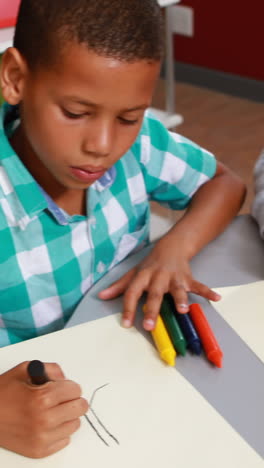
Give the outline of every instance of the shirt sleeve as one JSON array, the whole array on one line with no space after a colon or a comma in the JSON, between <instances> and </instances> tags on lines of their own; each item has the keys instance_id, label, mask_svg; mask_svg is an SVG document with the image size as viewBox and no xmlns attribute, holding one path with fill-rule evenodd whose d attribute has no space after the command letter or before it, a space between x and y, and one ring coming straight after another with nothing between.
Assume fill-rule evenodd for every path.
<instances>
[{"instance_id":1,"label":"shirt sleeve","mask_svg":"<svg viewBox=\"0 0 264 468\"><path fill-rule=\"evenodd\" d=\"M252 208L252 215L258 223L261 237L264 239L264 148L255 165L254 170L254 179L255 197L253 201Z\"/></svg>"},{"instance_id":2,"label":"shirt sleeve","mask_svg":"<svg viewBox=\"0 0 264 468\"><path fill-rule=\"evenodd\" d=\"M157 202L174 210L178 210L186 208L196 191L205 183L215 175L216 169L216 158L208 151L184 137L176 133L168 131L163 124L154 118L151 114L147 114L139 137L140 149L140 161L149 199Z\"/></svg>"}]
</instances>

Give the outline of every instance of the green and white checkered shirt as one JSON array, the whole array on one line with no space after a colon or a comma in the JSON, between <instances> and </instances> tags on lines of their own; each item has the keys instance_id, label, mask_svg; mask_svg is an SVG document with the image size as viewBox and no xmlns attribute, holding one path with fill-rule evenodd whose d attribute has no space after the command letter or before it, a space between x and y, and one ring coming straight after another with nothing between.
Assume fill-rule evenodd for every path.
<instances>
[{"instance_id":1,"label":"green and white checkered shirt","mask_svg":"<svg viewBox=\"0 0 264 468\"><path fill-rule=\"evenodd\" d=\"M198 188L216 173L216 161L211 154L183 137L167 131L162 124L147 113L140 132L131 149L100 179L89 188L87 216L70 216L60 209L40 187L25 167L10 145L8 139L13 132L19 116L16 108L4 104L1 110L0 123L0 347L31 338L63 328L87 290L116 264L141 245L148 242L150 213L149 200L155 200L174 209L184 209Z\"/></svg>"}]
</instances>

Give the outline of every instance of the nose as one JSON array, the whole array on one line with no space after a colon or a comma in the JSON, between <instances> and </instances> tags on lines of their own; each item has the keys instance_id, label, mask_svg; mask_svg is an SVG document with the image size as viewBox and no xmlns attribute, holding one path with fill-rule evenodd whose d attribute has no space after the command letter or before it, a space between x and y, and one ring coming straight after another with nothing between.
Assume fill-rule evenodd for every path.
<instances>
[{"instance_id":1,"label":"nose","mask_svg":"<svg viewBox=\"0 0 264 468\"><path fill-rule=\"evenodd\" d=\"M83 140L82 149L83 153L100 157L106 157L110 155L112 151L115 138L114 133L114 125L107 120L93 119L87 126Z\"/></svg>"}]
</instances>

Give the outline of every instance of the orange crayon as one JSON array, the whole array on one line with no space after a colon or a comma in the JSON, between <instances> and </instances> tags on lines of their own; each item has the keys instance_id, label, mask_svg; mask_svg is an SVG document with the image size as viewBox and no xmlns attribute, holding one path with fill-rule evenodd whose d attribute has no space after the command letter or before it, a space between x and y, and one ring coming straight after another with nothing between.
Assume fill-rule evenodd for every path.
<instances>
[{"instance_id":1,"label":"orange crayon","mask_svg":"<svg viewBox=\"0 0 264 468\"><path fill-rule=\"evenodd\" d=\"M218 367L222 367L222 363L223 353L219 346L219 345L212 330L202 309L199 304L191 304L189 312L194 325L197 332L200 338L206 354L208 360Z\"/></svg>"}]
</instances>

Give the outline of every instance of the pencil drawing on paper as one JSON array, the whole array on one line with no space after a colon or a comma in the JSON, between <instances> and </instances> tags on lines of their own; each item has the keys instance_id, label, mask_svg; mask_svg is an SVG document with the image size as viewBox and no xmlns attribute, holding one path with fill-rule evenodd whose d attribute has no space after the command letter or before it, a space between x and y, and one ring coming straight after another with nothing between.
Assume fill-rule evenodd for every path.
<instances>
[{"instance_id":1,"label":"pencil drawing on paper","mask_svg":"<svg viewBox=\"0 0 264 468\"><path fill-rule=\"evenodd\" d=\"M86 413L84 416L92 429L100 440L107 446L109 447L111 441L114 442L119 445L119 441L117 439L106 427L106 426L98 416L93 407L93 404L95 399L96 393L109 385L108 383L107 383L95 389L90 400L90 405L88 415L89 413L89 417Z\"/></svg>"}]
</instances>

